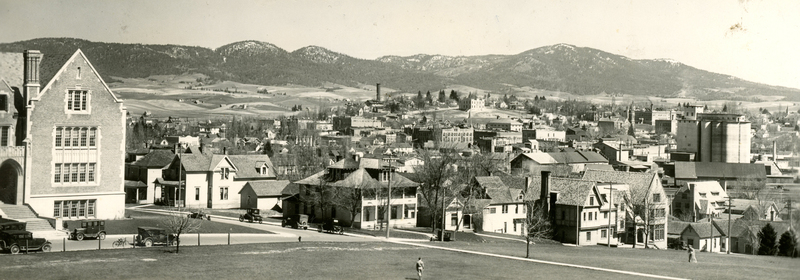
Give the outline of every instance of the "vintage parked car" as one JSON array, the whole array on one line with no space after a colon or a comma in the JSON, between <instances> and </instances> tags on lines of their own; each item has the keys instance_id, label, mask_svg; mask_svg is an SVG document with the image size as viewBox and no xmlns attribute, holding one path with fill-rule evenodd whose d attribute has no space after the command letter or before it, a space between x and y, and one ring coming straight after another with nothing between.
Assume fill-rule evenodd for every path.
<instances>
[{"instance_id":1,"label":"vintage parked car","mask_svg":"<svg viewBox=\"0 0 800 280\"><path fill-rule=\"evenodd\" d=\"M260 214L260 210L258 209L252 208L247 210L247 213L244 214L239 216L239 221L242 222L246 220L252 223L255 221L258 221L258 223L263 223L263 219L261 215Z\"/></svg>"},{"instance_id":2,"label":"vintage parked car","mask_svg":"<svg viewBox=\"0 0 800 280\"><path fill-rule=\"evenodd\" d=\"M7 251L13 254L18 254L22 251L38 251L49 252L52 248L52 244L44 238L34 238L31 232L23 230L9 230L0 232L0 250Z\"/></svg>"},{"instance_id":3,"label":"vintage parked car","mask_svg":"<svg viewBox=\"0 0 800 280\"><path fill-rule=\"evenodd\" d=\"M81 241L85 238L95 238L99 239L104 240L106 236L105 226L104 225L105 221L99 220L77 220L75 221L64 221L63 224L64 228L68 230L69 238L70 239Z\"/></svg>"},{"instance_id":4,"label":"vintage parked car","mask_svg":"<svg viewBox=\"0 0 800 280\"><path fill-rule=\"evenodd\" d=\"M282 227L290 226L291 227L295 229L303 228L304 230L308 228L308 215L302 214L295 214L284 218L281 223Z\"/></svg>"},{"instance_id":5,"label":"vintage parked car","mask_svg":"<svg viewBox=\"0 0 800 280\"><path fill-rule=\"evenodd\" d=\"M138 233L135 239L135 243L140 246L150 247L156 244L172 245L173 247L177 242L177 237L173 234L168 234L166 229L159 228L155 227L138 227Z\"/></svg>"},{"instance_id":6,"label":"vintage parked car","mask_svg":"<svg viewBox=\"0 0 800 280\"><path fill-rule=\"evenodd\" d=\"M321 232L325 231L327 233L334 233L343 234L343 227L338 223L340 222L336 219L327 219L324 223L319 225L318 231Z\"/></svg>"},{"instance_id":7,"label":"vintage parked car","mask_svg":"<svg viewBox=\"0 0 800 280\"><path fill-rule=\"evenodd\" d=\"M200 220L205 219L210 221L210 216L202 212L193 212L191 214L187 214L189 218L202 219Z\"/></svg>"},{"instance_id":8,"label":"vintage parked car","mask_svg":"<svg viewBox=\"0 0 800 280\"><path fill-rule=\"evenodd\" d=\"M15 230L26 230L26 226L27 222L17 222L8 221L0 223L0 231Z\"/></svg>"}]
</instances>

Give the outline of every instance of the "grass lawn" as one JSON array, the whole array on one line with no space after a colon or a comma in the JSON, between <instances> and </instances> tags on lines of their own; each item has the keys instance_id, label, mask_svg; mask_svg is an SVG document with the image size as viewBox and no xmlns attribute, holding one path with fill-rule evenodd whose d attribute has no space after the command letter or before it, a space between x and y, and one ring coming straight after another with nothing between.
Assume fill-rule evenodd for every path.
<instances>
[{"instance_id":1,"label":"grass lawn","mask_svg":"<svg viewBox=\"0 0 800 280\"><path fill-rule=\"evenodd\" d=\"M305 242L220 246L182 247L180 255L161 248L44 253L24 255L0 255L0 269L6 277L14 274L18 278L37 279L233 279L416 279L414 264L418 257L422 257L426 267L424 275L426 279L529 279L534 276L548 279L585 276L594 279L612 279L631 278L618 274L532 263L386 243L346 243Z\"/></svg>"},{"instance_id":2,"label":"grass lawn","mask_svg":"<svg viewBox=\"0 0 800 280\"><path fill-rule=\"evenodd\" d=\"M531 257L536 259L550 261L597 267L693 279L709 279L723 277L730 279L796 279L799 269L794 266L800 264L800 259L733 254L731 255L701 252L697 253L698 263L687 263L688 256L687 251L644 249L609 248L601 246L585 246L581 247L567 246L549 243L531 245ZM487 242L478 243L470 242L447 242L434 244L438 246L491 253L520 257L524 257L526 250L524 242L486 238Z\"/></svg>"},{"instance_id":3,"label":"grass lawn","mask_svg":"<svg viewBox=\"0 0 800 280\"><path fill-rule=\"evenodd\" d=\"M106 220L106 228L107 234L137 234L137 227L146 226L158 227L164 222L161 222L162 215L131 210L126 210L126 217L130 217L129 219L119 220ZM212 220L210 221L200 219L201 225L198 233L226 233L230 232L237 233L273 233L264 230L242 226L216 222Z\"/></svg>"}]
</instances>

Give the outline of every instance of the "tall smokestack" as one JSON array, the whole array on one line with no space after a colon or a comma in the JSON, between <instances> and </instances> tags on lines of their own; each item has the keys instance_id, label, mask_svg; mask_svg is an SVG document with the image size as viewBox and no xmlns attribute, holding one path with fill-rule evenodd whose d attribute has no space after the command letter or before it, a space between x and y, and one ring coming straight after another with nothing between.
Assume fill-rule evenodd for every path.
<instances>
[{"instance_id":1,"label":"tall smokestack","mask_svg":"<svg viewBox=\"0 0 800 280\"><path fill-rule=\"evenodd\" d=\"M772 152L772 159L773 161L777 161L777 150L776 141L773 141Z\"/></svg>"},{"instance_id":2,"label":"tall smokestack","mask_svg":"<svg viewBox=\"0 0 800 280\"><path fill-rule=\"evenodd\" d=\"M380 83L377 83L376 86L376 101L380 102L381 100L380 87Z\"/></svg>"},{"instance_id":3,"label":"tall smokestack","mask_svg":"<svg viewBox=\"0 0 800 280\"><path fill-rule=\"evenodd\" d=\"M543 209L545 213L549 213L549 204L550 204L549 200L550 200L549 196L550 190L549 192L550 178L550 171L541 171L541 187L540 200L542 204Z\"/></svg>"}]
</instances>

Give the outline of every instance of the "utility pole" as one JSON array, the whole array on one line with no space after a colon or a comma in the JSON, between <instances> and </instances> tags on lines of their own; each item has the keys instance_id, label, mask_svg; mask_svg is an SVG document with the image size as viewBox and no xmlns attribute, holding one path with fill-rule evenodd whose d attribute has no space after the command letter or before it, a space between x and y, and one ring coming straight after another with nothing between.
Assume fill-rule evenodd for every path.
<instances>
[{"instance_id":1,"label":"utility pole","mask_svg":"<svg viewBox=\"0 0 800 280\"><path fill-rule=\"evenodd\" d=\"M607 245L610 249L611 245L610 243L611 231L611 210L614 205L613 204L613 190L615 190L612 183L609 186L609 208L607 234ZM616 223L616 212L615 214L615 225Z\"/></svg>"},{"instance_id":2,"label":"utility pole","mask_svg":"<svg viewBox=\"0 0 800 280\"><path fill-rule=\"evenodd\" d=\"M386 222L387 220L386 238L389 239L390 237L390 232L391 204L390 204L392 189L391 183L392 173L392 160L393 158L391 154L389 157L388 184L387 205L387 212L386 210L387 216Z\"/></svg>"},{"instance_id":3,"label":"utility pole","mask_svg":"<svg viewBox=\"0 0 800 280\"><path fill-rule=\"evenodd\" d=\"M726 248L727 254L730 254L730 250L731 244L730 245L731 223L731 212L732 202L732 198L729 194L728 199L728 226L727 237Z\"/></svg>"}]
</instances>

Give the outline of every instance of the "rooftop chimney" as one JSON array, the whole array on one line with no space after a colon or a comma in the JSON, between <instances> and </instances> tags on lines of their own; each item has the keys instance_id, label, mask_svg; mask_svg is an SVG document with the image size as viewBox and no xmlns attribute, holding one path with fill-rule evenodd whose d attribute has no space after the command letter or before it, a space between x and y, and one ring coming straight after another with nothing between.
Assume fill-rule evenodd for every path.
<instances>
[{"instance_id":1,"label":"rooftop chimney","mask_svg":"<svg viewBox=\"0 0 800 280\"><path fill-rule=\"evenodd\" d=\"M541 171L541 188L540 199L541 203L544 208L545 213L549 213L549 196L550 192L549 188L550 178L550 171Z\"/></svg>"},{"instance_id":2,"label":"rooftop chimney","mask_svg":"<svg viewBox=\"0 0 800 280\"><path fill-rule=\"evenodd\" d=\"M39 67L42 56L41 52L37 50L27 50L23 52L24 61L24 94L25 103L26 105L32 96L38 96L40 88L40 71Z\"/></svg>"},{"instance_id":3,"label":"rooftop chimney","mask_svg":"<svg viewBox=\"0 0 800 280\"><path fill-rule=\"evenodd\" d=\"M376 86L376 101L380 102L381 100L380 87L380 83L377 83Z\"/></svg>"}]
</instances>

